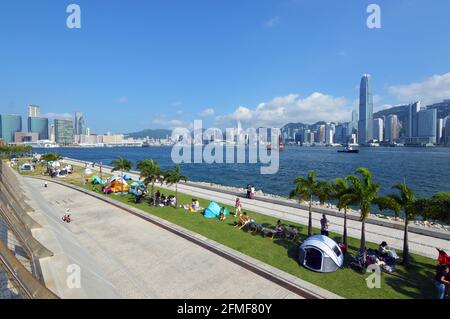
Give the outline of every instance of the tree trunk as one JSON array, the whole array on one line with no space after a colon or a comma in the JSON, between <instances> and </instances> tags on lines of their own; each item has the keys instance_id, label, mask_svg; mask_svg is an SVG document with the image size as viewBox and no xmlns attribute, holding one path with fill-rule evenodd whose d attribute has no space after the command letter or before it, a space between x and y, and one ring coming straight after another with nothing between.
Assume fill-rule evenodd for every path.
<instances>
[{"instance_id":1,"label":"tree trunk","mask_svg":"<svg viewBox=\"0 0 450 319\"><path fill-rule=\"evenodd\" d=\"M409 222L406 212L405 214L405 222L404 233L403 252L403 263L406 267L409 263L409 251L408 234L408 230Z\"/></svg>"},{"instance_id":2,"label":"tree trunk","mask_svg":"<svg viewBox=\"0 0 450 319\"><path fill-rule=\"evenodd\" d=\"M122 194L120 195L123 195L124 189L124 185L123 174L123 170L121 170L121 192Z\"/></svg>"},{"instance_id":3,"label":"tree trunk","mask_svg":"<svg viewBox=\"0 0 450 319\"><path fill-rule=\"evenodd\" d=\"M343 238L343 243L347 248L347 239L348 241L347 236L348 238L347 231L347 207L345 207L344 210L344 221Z\"/></svg>"},{"instance_id":4,"label":"tree trunk","mask_svg":"<svg viewBox=\"0 0 450 319\"><path fill-rule=\"evenodd\" d=\"M308 237L312 236L312 201L313 197L311 196L310 195L309 208L309 212L308 229Z\"/></svg>"},{"instance_id":5,"label":"tree trunk","mask_svg":"<svg viewBox=\"0 0 450 319\"><path fill-rule=\"evenodd\" d=\"M361 238L360 251L363 252L364 256L364 260L366 256L366 248L365 231L365 221L366 223L365 217L362 221L361 230Z\"/></svg>"},{"instance_id":6,"label":"tree trunk","mask_svg":"<svg viewBox=\"0 0 450 319\"><path fill-rule=\"evenodd\" d=\"M176 189L175 194L176 192L175 197L176 201L175 208L177 208L178 204L178 186L177 188L178 184L177 182L176 185Z\"/></svg>"},{"instance_id":7,"label":"tree trunk","mask_svg":"<svg viewBox=\"0 0 450 319\"><path fill-rule=\"evenodd\" d=\"M152 179L152 185L151 189L153 202L153 206L156 206L155 198L154 185L154 179Z\"/></svg>"}]
</instances>

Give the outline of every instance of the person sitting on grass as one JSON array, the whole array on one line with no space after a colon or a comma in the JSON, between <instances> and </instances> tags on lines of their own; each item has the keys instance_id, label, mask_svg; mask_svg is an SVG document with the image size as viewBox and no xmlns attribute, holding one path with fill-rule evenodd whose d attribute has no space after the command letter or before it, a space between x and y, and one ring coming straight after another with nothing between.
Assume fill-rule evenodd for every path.
<instances>
[{"instance_id":1,"label":"person sitting on grass","mask_svg":"<svg viewBox=\"0 0 450 319\"><path fill-rule=\"evenodd\" d=\"M191 207L193 212L196 212L200 210L201 209L199 201L196 199L192 199L192 202Z\"/></svg>"},{"instance_id":2,"label":"person sitting on grass","mask_svg":"<svg viewBox=\"0 0 450 319\"><path fill-rule=\"evenodd\" d=\"M439 266L435 278L435 284L438 289L438 299L443 299L448 298L450 286L449 275L449 270L450 266L448 265L442 265L444 266Z\"/></svg>"},{"instance_id":3,"label":"person sitting on grass","mask_svg":"<svg viewBox=\"0 0 450 319\"><path fill-rule=\"evenodd\" d=\"M278 220L274 230L272 238L274 238L276 236L280 236L284 234L285 229L281 222L281 220Z\"/></svg>"},{"instance_id":4,"label":"person sitting on grass","mask_svg":"<svg viewBox=\"0 0 450 319\"><path fill-rule=\"evenodd\" d=\"M169 202L168 200L169 206L176 207L176 200L175 196L171 195L169 197Z\"/></svg>"},{"instance_id":5,"label":"person sitting on grass","mask_svg":"<svg viewBox=\"0 0 450 319\"><path fill-rule=\"evenodd\" d=\"M251 222L250 218L245 211L244 213L240 215L240 219L239 217L241 223L241 227L239 228L240 230L246 226Z\"/></svg>"},{"instance_id":6,"label":"person sitting on grass","mask_svg":"<svg viewBox=\"0 0 450 319\"><path fill-rule=\"evenodd\" d=\"M162 207L166 206L167 203L167 199L165 195L163 194L161 195L161 199L160 206Z\"/></svg>"},{"instance_id":7,"label":"person sitting on grass","mask_svg":"<svg viewBox=\"0 0 450 319\"><path fill-rule=\"evenodd\" d=\"M220 211L219 218L220 221L224 221L226 218L225 212L225 208L223 206Z\"/></svg>"}]
</instances>

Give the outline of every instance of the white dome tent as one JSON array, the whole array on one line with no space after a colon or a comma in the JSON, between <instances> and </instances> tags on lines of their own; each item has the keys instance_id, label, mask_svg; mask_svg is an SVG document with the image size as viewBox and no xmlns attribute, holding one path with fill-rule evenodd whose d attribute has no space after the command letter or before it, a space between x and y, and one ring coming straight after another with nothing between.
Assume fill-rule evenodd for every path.
<instances>
[{"instance_id":1,"label":"white dome tent","mask_svg":"<svg viewBox=\"0 0 450 319\"><path fill-rule=\"evenodd\" d=\"M305 240L305 242L299 247L299 260L300 264L313 271L324 273L333 272L337 271L339 268L343 266L344 260L344 256L338 244L329 237L320 235L314 235Z\"/></svg>"}]
</instances>

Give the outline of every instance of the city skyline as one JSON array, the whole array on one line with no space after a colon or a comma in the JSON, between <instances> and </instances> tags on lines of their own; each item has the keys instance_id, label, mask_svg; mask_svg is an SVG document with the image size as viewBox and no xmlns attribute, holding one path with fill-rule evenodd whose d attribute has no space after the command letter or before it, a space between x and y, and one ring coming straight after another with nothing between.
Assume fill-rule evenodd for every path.
<instances>
[{"instance_id":1,"label":"city skyline","mask_svg":"<svg viewBox=\"0 0 450 319\"><path fill-rule=\"evenodd\" d=\"M422 100L424 105L450 98L450 43L439 40L450 32L450 27L444 22L450 5L447 1L437 1L433 7L420 0L410 1L408 6L386 1L378 1L382 10L383 28L371 31L365 24L367 17L366 4L353 1L338 4L331 1L301 2L287 0L228 4L200 1L194 4L178 3L180 10L173 12L166 4L137 1L133 7L114 2L105 8L97 1L79 1L83 22L80 30L69 30L65 25L65 6L49 1L27 4L32 15L21 9L20 1L8 3L0 15L0 33L8 49L0 53L0 58L7 61L0 84L4 89L0 95L0 113L22 113L25 105L35 102L47 110L42 116L51 118L81 112L90 120L91 129L96 132L114 131L131 132L147 128L168 128L189 123L200 117L210 126L230 126L240 119L244 127L253 122L258 126L280 126L292 120L312 123L319 120L348 120L358 104L358 77L365 73L371 73L375 80L373 86L375 111L393 105ZM412 46L417 33L422 35L422 45L406 52L397 49ZM426 24L416 23L424 13L436 17ZM30 46L35 48L33 55L24 55Z\"/></svg>"}]
</instances>

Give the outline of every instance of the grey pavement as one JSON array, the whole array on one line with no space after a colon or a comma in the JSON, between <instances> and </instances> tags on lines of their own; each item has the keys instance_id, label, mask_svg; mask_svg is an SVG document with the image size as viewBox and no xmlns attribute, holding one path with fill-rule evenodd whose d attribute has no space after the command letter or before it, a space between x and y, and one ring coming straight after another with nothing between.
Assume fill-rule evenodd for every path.
<instances>
[{"instance_id":1,"label":"grey pavement","mask_svg":"<svg viewBox=\"0 0 450 319\"><path fill-rule=\"evenodd\" d=\"M39 260L47 287L62 298L175 298L180 299L203 298L222 298L226 299L253 298L300 298L299 295L222 257L156 225L96 198L51 182L48 188L44 188L42 180L23 178L22 183L29 199L29 203L35 210L31 216L44 227L33 231L33 235L48 248L54 252L54 256ZM67 266L77 264L81 270L81 288L69 288L67 281L68 275ZM65 224L61 219L68 207L72 211L73 223Z\"/></svg>"}]
</instances>

